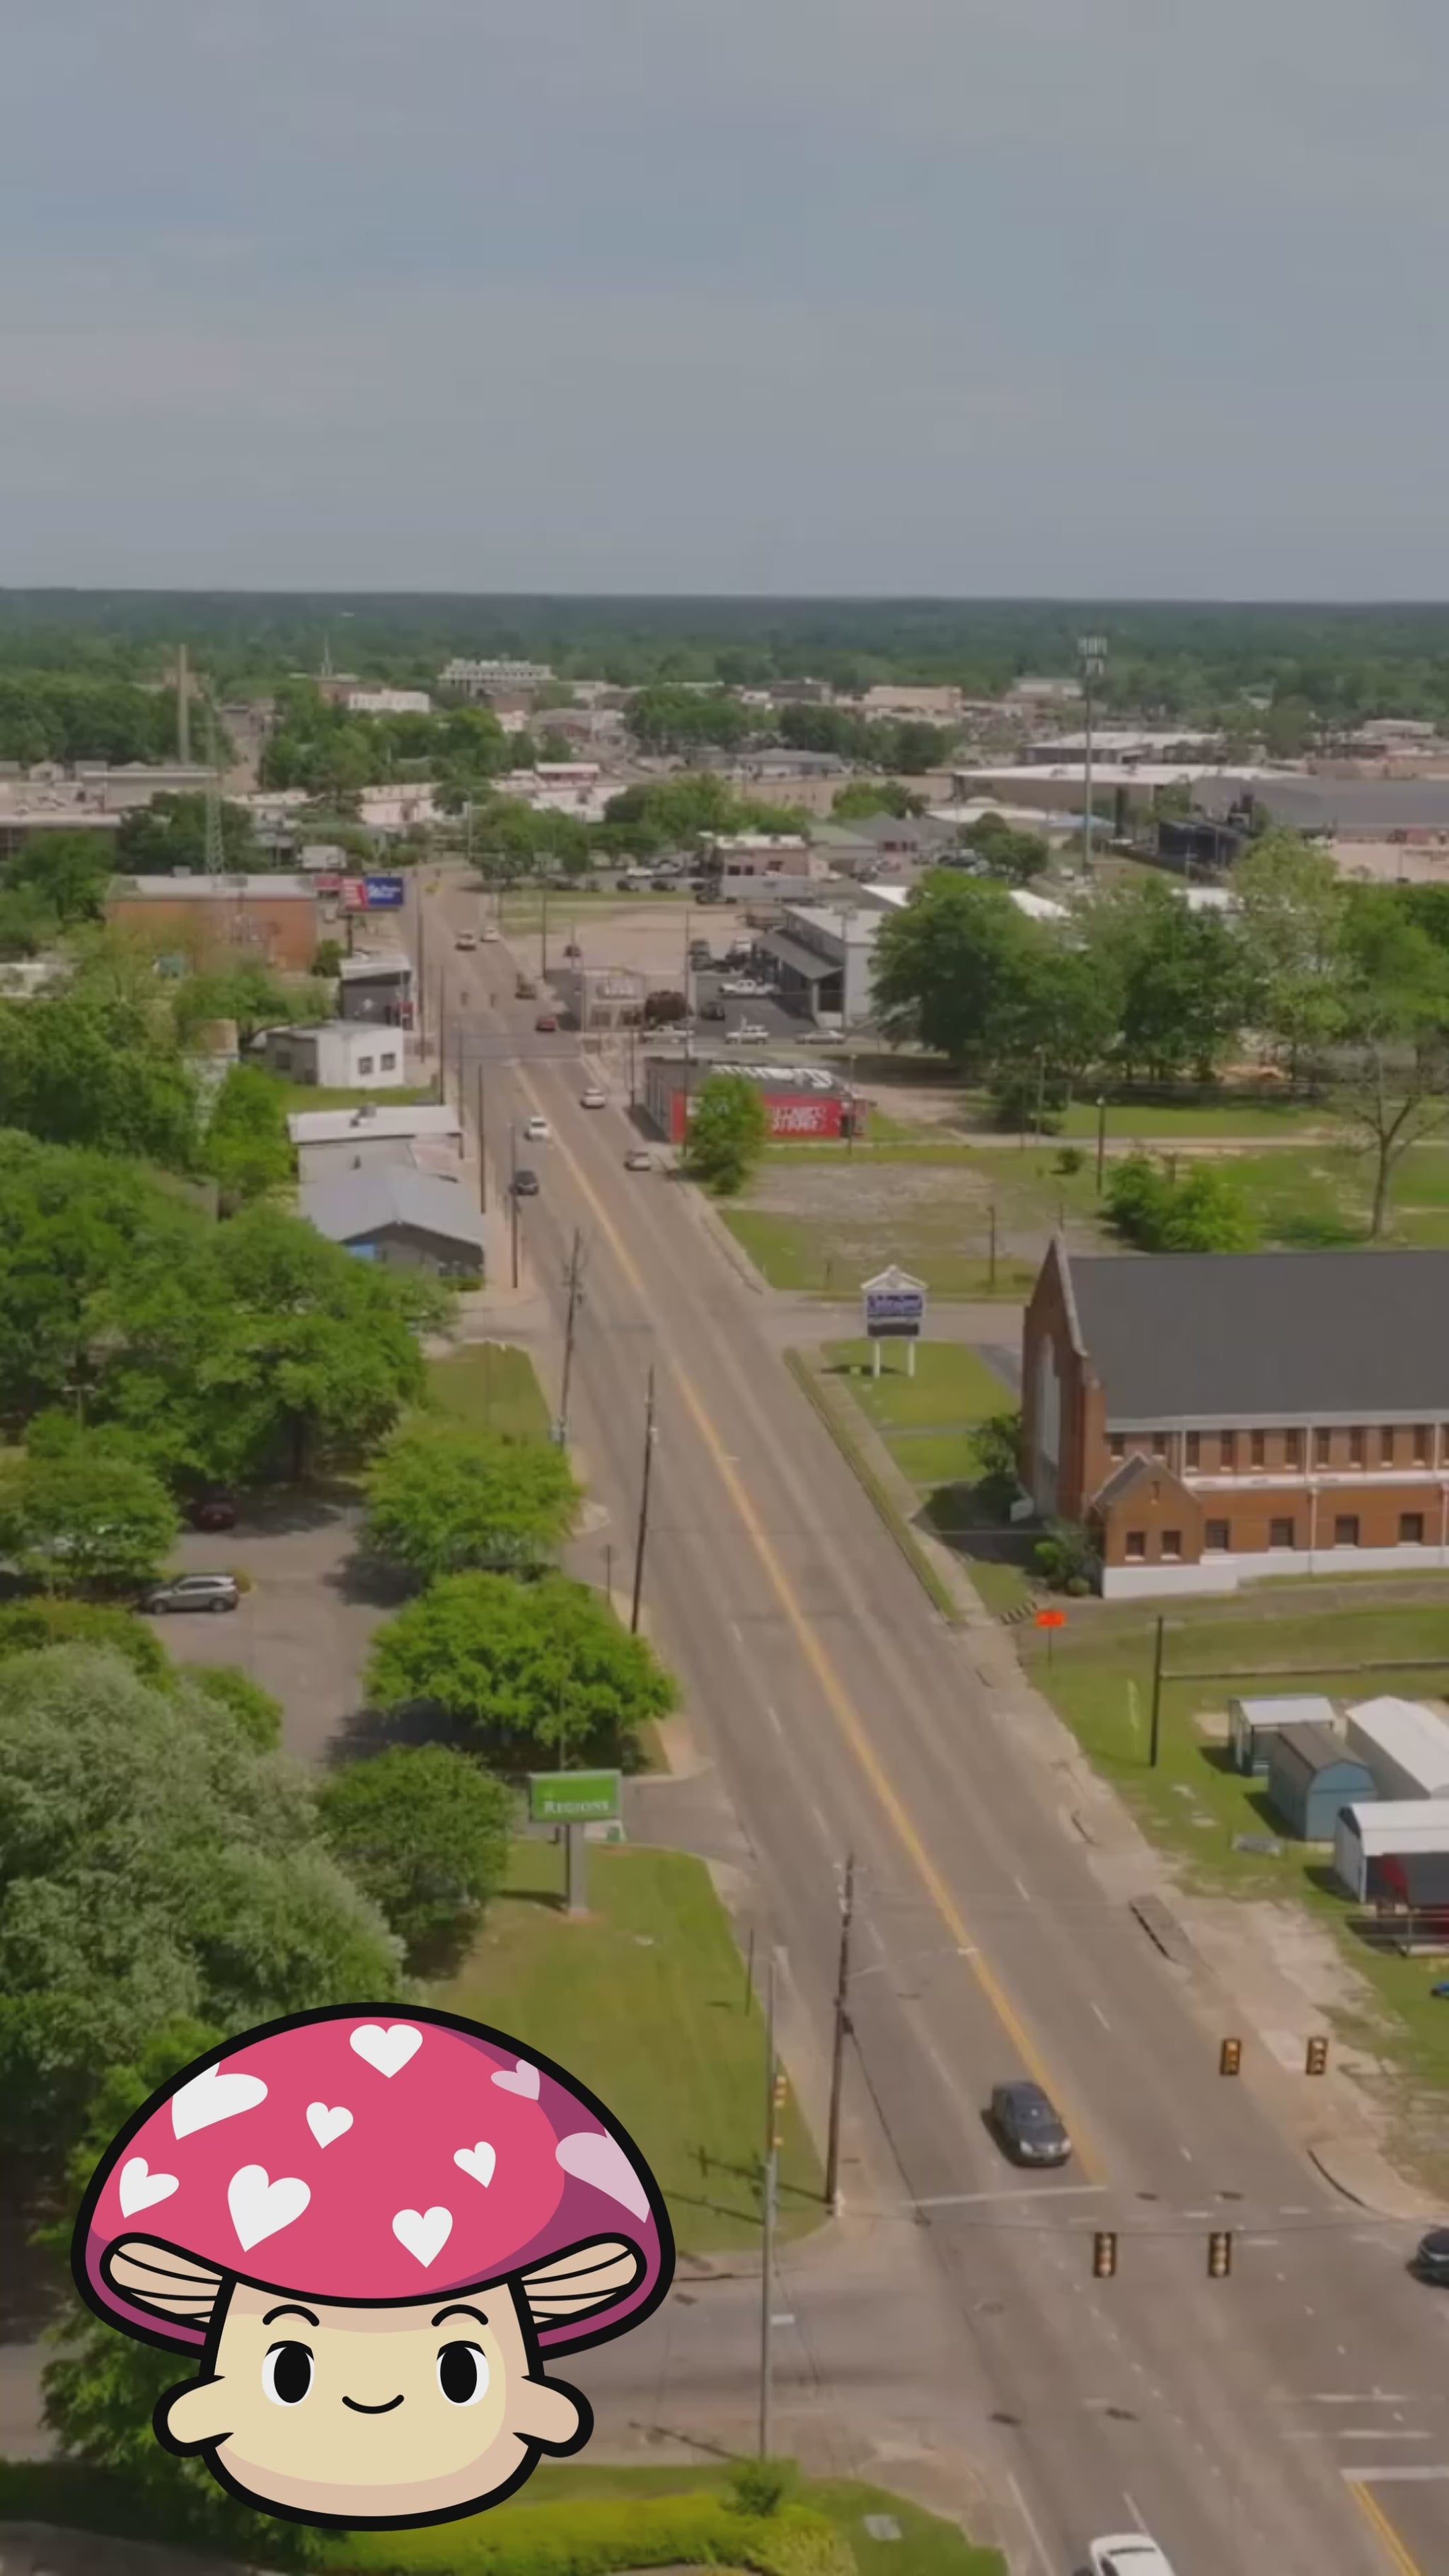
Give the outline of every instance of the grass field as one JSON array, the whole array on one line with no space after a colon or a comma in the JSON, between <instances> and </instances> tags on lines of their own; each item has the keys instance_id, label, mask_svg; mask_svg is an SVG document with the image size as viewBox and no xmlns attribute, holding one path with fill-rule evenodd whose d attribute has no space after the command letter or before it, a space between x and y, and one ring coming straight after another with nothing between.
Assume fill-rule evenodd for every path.
<instances>
[{"instance_id":1,"label":"grass field","mask_svg":"<svg viewBox=\"0 0 1449 2576\"><path fill-rule=\"evenodd\" d=\"M1020 1548L1001 1554L987 1551L985 1529L974 1544L971 1431L978 1422L1014 1406L1012 1390L970 1346L925 1340L916 1346L914 1377L907 1374L903 1347L884 1345L880 1379L873 1376L870 1343L859 1339L826 1344L822 1353L827 1370L879 1432L894 1461L919 1494L928 1523L965 1561L972 1582L986 1607L1001 1614L1016 1609L1031 1596Z\"/></svg>"},{"instance_id":2,"label":"grass field","mask_svg":"<svg viewBox=\"0 0 1449 2576\"><path fill-rule=\"evenodd\" d=\"M986 1255L960 1242L960 1228L895 1225L887 1211L871 1212L869 1167L862 1165L861 1215L846 1225L747 1207L726 1207L720 1211L727 1226L771 1287L839 1299L855 1296L864 1277L895 1259L912 1270L934 1295L953 1300L999 1298L1018 1302L1030 1291L1037 1265L1001 1254L993 1277ZM979 1242L980 1228L971 1229Z\"/></svg>"},{"instance_id":3,"label":"grass field","mask_svg":"<svg viewBox=\"0 0 1449 2576\"><path fill-rule=\"evenodd\" d=\"M1152 1840L1182 1862L1190 1884L1215 1892L1301 1901L1335 1929L1355 1970L1372 1986L1380 2011L1371 2029L1345 2022L1345 2032L1397 2066L1413 2089L1449 2090L1449 2005L1429 1995L1444 1968L1372 1949L1349 1931L1350 1906L1332 1881L1324 1850L1284 1839L1279 1854L1234 1851L1235 1835L1284 1834L1266 1799L1264 1782L1231 1769L1224 1740L1228 1702L1234 1697L1309 1692L1354 1702L1381 1691L1433 1699L1449 1694L1449 1590L1442 1599L1310 1606L1303 1596L1258 1595L1247 1615L1230 1615L1212 1602L1173 1607L1166 1628L1159 1765L1148 1768L1154 1623L1137 1605L1069 1612L1050 1659L1030 1631L1022 1634L1030 1675L1066 1718L1097 1770L1119 1790ZM1442 2178L1449 2182L1449 2144L1441 2117L1436 2125L1444 2146ZM1418 1669L1391 1670L1420 1655ZM1226 1678L1172 1678L1174 1674L1235 1676Z\"/></svg>"},{"instance_id":4,"label":"grass field","mask_svg":"<svg viewBox=\"0 0 1449 2576\"><path fill-rule=\"evenodd\" d=\"M687 1855L650 1849L589 1848L589 1918L574 1921L561 1908L563 1853L551 1843L528 1839L514 1845L508 1891L494 1902L474 1953L438 1999L556 2057L611 2105L647 2155L667 2197L680 2248L695 2254L758 2246L764 2047L761 2021L729 1923L702 1862ZM822 2222L820 2166L792 2097L787 2103L781 2164L780 2225L788 2237Z\"/></svg>"},{"instance_id":5,"label":"grass field","mask_svg":"<svg viewBox=\"0 0 1449 2576\"><path fill-rule=\"evenodd\" d=\"M552 1419L529 1354L513 1345L484 1341L428 1364L430 1401L468 1427L525 1438L544 1439L549 1436Z\"/></svg>"}]
</instances>

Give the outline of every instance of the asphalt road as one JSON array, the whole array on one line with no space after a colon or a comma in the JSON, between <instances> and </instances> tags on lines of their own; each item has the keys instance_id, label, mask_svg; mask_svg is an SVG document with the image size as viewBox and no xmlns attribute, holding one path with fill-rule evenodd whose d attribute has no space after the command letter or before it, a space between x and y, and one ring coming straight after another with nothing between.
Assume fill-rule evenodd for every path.
<instances>
[{"instance_id":1,"label":"asphalt road","mask_svg":"<svg viewBox=\"0 0 1449 2576\"><path fill-rule=\"evenodd\" d=\"M1109 1901L972 1660L969 1638L940 1622L768 1340L759 1307L674 1181L621 1169L631 1132L619 1106L586 1113L572 1047L532 1040L532 1007L504 1005L467 1022L468 1049L487 1055L490 1149L506 1163L506 1121L542 1109L555 1131L522 1221L535 1274L557 1304L573 1227L588 1241L587 1299L575 1359L571 1429L621 1542L637 1505L647 1371L656 1369L658 1433L646 1592L659 1645L683 1676L694 1724L719 1765L769 1900L799 2027L794 2063L817 2113L838 1938L837 1868L853 1849L863 1883L845 2238L858 2269L807 2309L808 2379L820 2407L901 2382L899 2400L874 2394L884 2454L915 2424L928 2448L957 2440L1004 2502L1015 2565L1051 2576L1079 2566L1090 2534L1145 2523L1184 2576L1264 2569L1274 2576L1424 2576L1449 2564L1449 2306L1406 2278L1404 2232L1351 2213L1314 2175L1246 2087L1219 2081L1215 2054L1135 1920ZM751 2301L724 2284L579 2375L652 2420L748 2419ZM1021 2071L1047 2082L1078 2141L1066 2175L1025 2179L1004 2166L980 2119L993 2080ZM1119 2231L1118 2277L1092 2280L1091 2230ZM1235 2230L1233 2277L1206 2278L1206 2235ZM812 2263L802 2256L789 2295L810 2299Z\"/></svg>"}]
</instances>

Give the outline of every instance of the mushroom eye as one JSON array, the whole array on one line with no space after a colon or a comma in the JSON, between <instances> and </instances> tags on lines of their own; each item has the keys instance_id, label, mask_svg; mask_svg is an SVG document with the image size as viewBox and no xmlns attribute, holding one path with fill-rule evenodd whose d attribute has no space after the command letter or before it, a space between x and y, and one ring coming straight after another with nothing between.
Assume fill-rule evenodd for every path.
<instances>
[{"instance_id":1,"label":"mushroom eye","mask_svg":"<svg viewBox=\"0 0 1449 2576\"><path fill-rule=\"evenodd\" d=\"M453 2341L441 2348L437 2357L437 2374L440 2390L450 2404L462 2407L478 2404L489 2386L489 2365L483 2350L475 2342Z\"/></svg>"},{"instance_id":2,"label":"mushroom eye","mask_svg":"<svg viewBox=\"0 0 1449 2576\"><path fill-rule=\"evenodd\" d=\"M282 2341L272 2346L266 2354L262 2374L265 2394L274 2403L287 2408L301 2404L308 2394L313 2380L313 2357L309 2347L300 2341Z\"/></svg>"}]
</instances>

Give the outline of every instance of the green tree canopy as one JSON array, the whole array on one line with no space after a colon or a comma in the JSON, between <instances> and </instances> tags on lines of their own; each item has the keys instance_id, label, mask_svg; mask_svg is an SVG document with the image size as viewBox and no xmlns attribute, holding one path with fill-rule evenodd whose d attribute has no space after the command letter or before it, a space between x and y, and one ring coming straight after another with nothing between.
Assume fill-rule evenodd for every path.
<instances>
[{"instance_id":1,"label":"green tree canopy","mask_svg":"<svg viewBox=\"0 0 1449 2576\"><path fill-rule=\"evenodd\" d=\"M473 1758L449 1746L394 1747L334 1772L323 1786L320 1803L323 1830L338 1863L371 1900L406 1948L410 1965L419 1965L441 1943L454 1947L474 1928L505 1873L512 1806L507 1789Z\"/></svg>"},{"instance_id":2,"label":"green tree canopy","mask_svg":"<svg viewBox=\"0 0 1449 2576\"><path fill-rule=\"evenodd\" d=\"M84 829L32 832L3 872L4 889L22 889L37 900L59 929L80 921L99 919L113 860L108 834Z\"/></svg>"},{"instance_id":3,"label":"green tree canopy","mask_svg":"<svg viewBox=\"0 0 1449 2576\"><path fill-rule=\"evenodd\" d=\"M843 822L886 814L902 819L919 815L925 810L924 801L897 781L884 778L865 778L852 781L836 793L832 805L833 819Z\"/></svg>"},{"instance_id":4,"label":"green tree canopy","mask_svg":"<svg viewBox=\"0 0 1449 2576\"><path fill-rule=\"evenodd\" d=\"M76 986L24 1002L0 1002L0 1126L22 1129L45 1142L95 1147L107 1153L135 1155L179 1170L191 1169L197 1150L196 1088L170 1033L158 1016L119 994L109 997Z\"/></svg>"},{"instance_id":5,"label":"green tree canopy","mask_svg":"<svg viewBox=\"0 0 1449 2576\"><path fill-rule=\"evenodd\" d=\"M1035 964L1051 949L1039 927L1021 915L1004 887L940 869L917 887L908 903L884 922L876 943L875 999L881 1021L891 1036L916 1038L966 1070L988 1067L996 1060L1003 1034L1019 1011Z\"/></svg>"},{"instance_id":6,"label":"green tree canopy","mask_svg":"<svg viewBox=\"0 0 1449 2576\"><path fill-rule=\"evenodd\" d=\"M281 1745L284 1711L279 1700L239 1666L197 1663L186 1666L183 1678L187 1689L217 1703L227 1711L246 1738L258 1752L272 1752Z\"/></svg>"},{"instance_id":7,"label":"green tree canopy","mask_svg":"<svg viewBox=\"0 0 1449 2576\"><path fill-rule=\"evenodd\" d=\"M25 1454L9 1463L0 1482L0 1555L40 1589L61 1595L95 1590L135 1590L156 1577L175 1541L179 1524L175 1508L162 1482L144 1465L108 1450L99 1439L79 1437L58 1454Z\"/></svg>"},{"instance_id":8,"label":"green tree canopy","mask_svg":"<svg viewBox=\"0 0 1449 2576\"><path fill-rule=\"evenodd\" d=\"M674 1685L645 1639L627 1633L599 1593L557 1574L525 1586L506 1576L484 1573L443 1577L378 1632L369 1669L369 1695L384 1709L427 1703L501 1747L531 1756L619 1758L646 1719L664 1714L674 1701Z\"/></svg>"},{"instance_id":9,"label":"green tree canopy","mask_svg":"<svg viewBox=\"0 0 1449 2576\"><path fill-rule=\"evenodd\" d=\"M1025 885L1045 871L1050 863L1050 845L1042 835L1009 825L1001 815L989 812L970 825L965 832L966 845L981 858L991 875L1012 884Z\"/></svg>"},{"instance_id":10,"label":"green tree canopy","mask_svg":"<svg viewBox=\"0 0 1449 2576\"><path fill-rule=\"evenodd\" d=\"M206 798L202 793L165 792L123 817L115 835L115 870L122 875L157 875L204 869L206 857ZM265 870L273 864L270 854L255 838L249 809L224 800L221 807L221 836L226 869L239 873Z\"/></svg>"},{"instance_id":11,"label":"green tree canopy","mask_svg":"<svg viewBox=\"0 0 1449 2576\"><path fill-rule=\"evenodd\" d=\"M722 1071L709 1074L696 1095L687 1133L684 1161L689 1172L719 1196L732 1195L743 1186L758 1163L770 1138L769 1112L761 1087L741 1072Z\"/></svg>"},{"instance_id":12,"label":"green tree canopy","mask_svg":"<svg viewBox=\"0 0 1449 2576\"><path fill-rule=\"evenodd\" d=\"M167 1691L148 1686L115 1655L67 1646L7 1662L0 1708L0 2112L9 2145L50 2152L74 2136L100 2076L180 2017L229 2033L271 2016L359 1994L384 1999L398 1992L398 1946L320 1842L311 1787L276 1756L259 1756L230 1712L180 1682Z\"/></svg>"},{"instance_id":13,"label":"green tree canopy","mask_svg":"<svg viewBox=\"0 0 1449 2576\"><path fill-rule=\"evenodd\" d=\"M552 1442L514 1439L423 1416L409 1420L387 1438L368 1475L366 1535L372 1549L422 1580L467 1570L531 1571L546 1561L569 1533L580 1499L563 1448Z\"/></svg>"},{"instance_id":14,"label":"green tree canopy","mask_svg":"<svg viewBox=\"0 0 1449 2576\"><path fill-rule=\"evenodd\" d=\"M204 1138L204 1159L227 1200L234 1202L257 1197L292 1178L296 1161L288 1130L285 1091L273 1076L253 1066L231 1065L215 1097Z\"/></svg>"}]
</instances>

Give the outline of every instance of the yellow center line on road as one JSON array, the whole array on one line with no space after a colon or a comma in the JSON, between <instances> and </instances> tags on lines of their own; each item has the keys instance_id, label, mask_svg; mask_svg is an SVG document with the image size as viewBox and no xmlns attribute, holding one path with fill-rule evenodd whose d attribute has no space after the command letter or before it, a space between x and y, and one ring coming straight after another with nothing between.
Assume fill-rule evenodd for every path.
<instances>
[{"instance_id":1,"label":"yellow center line on road","mask_svg":"<svg viewBox=\"0 0 1449 2576\"><path fill-rule=\"evenodd\" d=\"M1361 2513L1378 2540L1396 2576L1423 2576L1423 2572L1397 2532L1369 2487L1360 2481L1351 2478L1344 2481Z\"/></svg>"},{"instance_id":2,"label":"yellow center line on road","mask_svg":"<svg viewBox=\"0 0 1449 2576\"><path fill-rule=\"evenodd\" d=\"M689 1375L671 1358L666 1365L723 1483L768 1582L844 1736L959 1952L1029 2075L1066 2108L1061 2087L1053 2082L1039 2048L980 1948L870 1740L868 1728L838 1676L778 1559L748 1492ZM571 1148L556 1135L555 1151L564 1159L626 1278L644 1303L650 1302L646 1281ZM1105 2179L1074 2113L1070 2120L1077 2166L1089 2182ZM543 1115L543 1100L524 1070L518 1069L519 1086Z\"/></svg>"}]
</instances>

